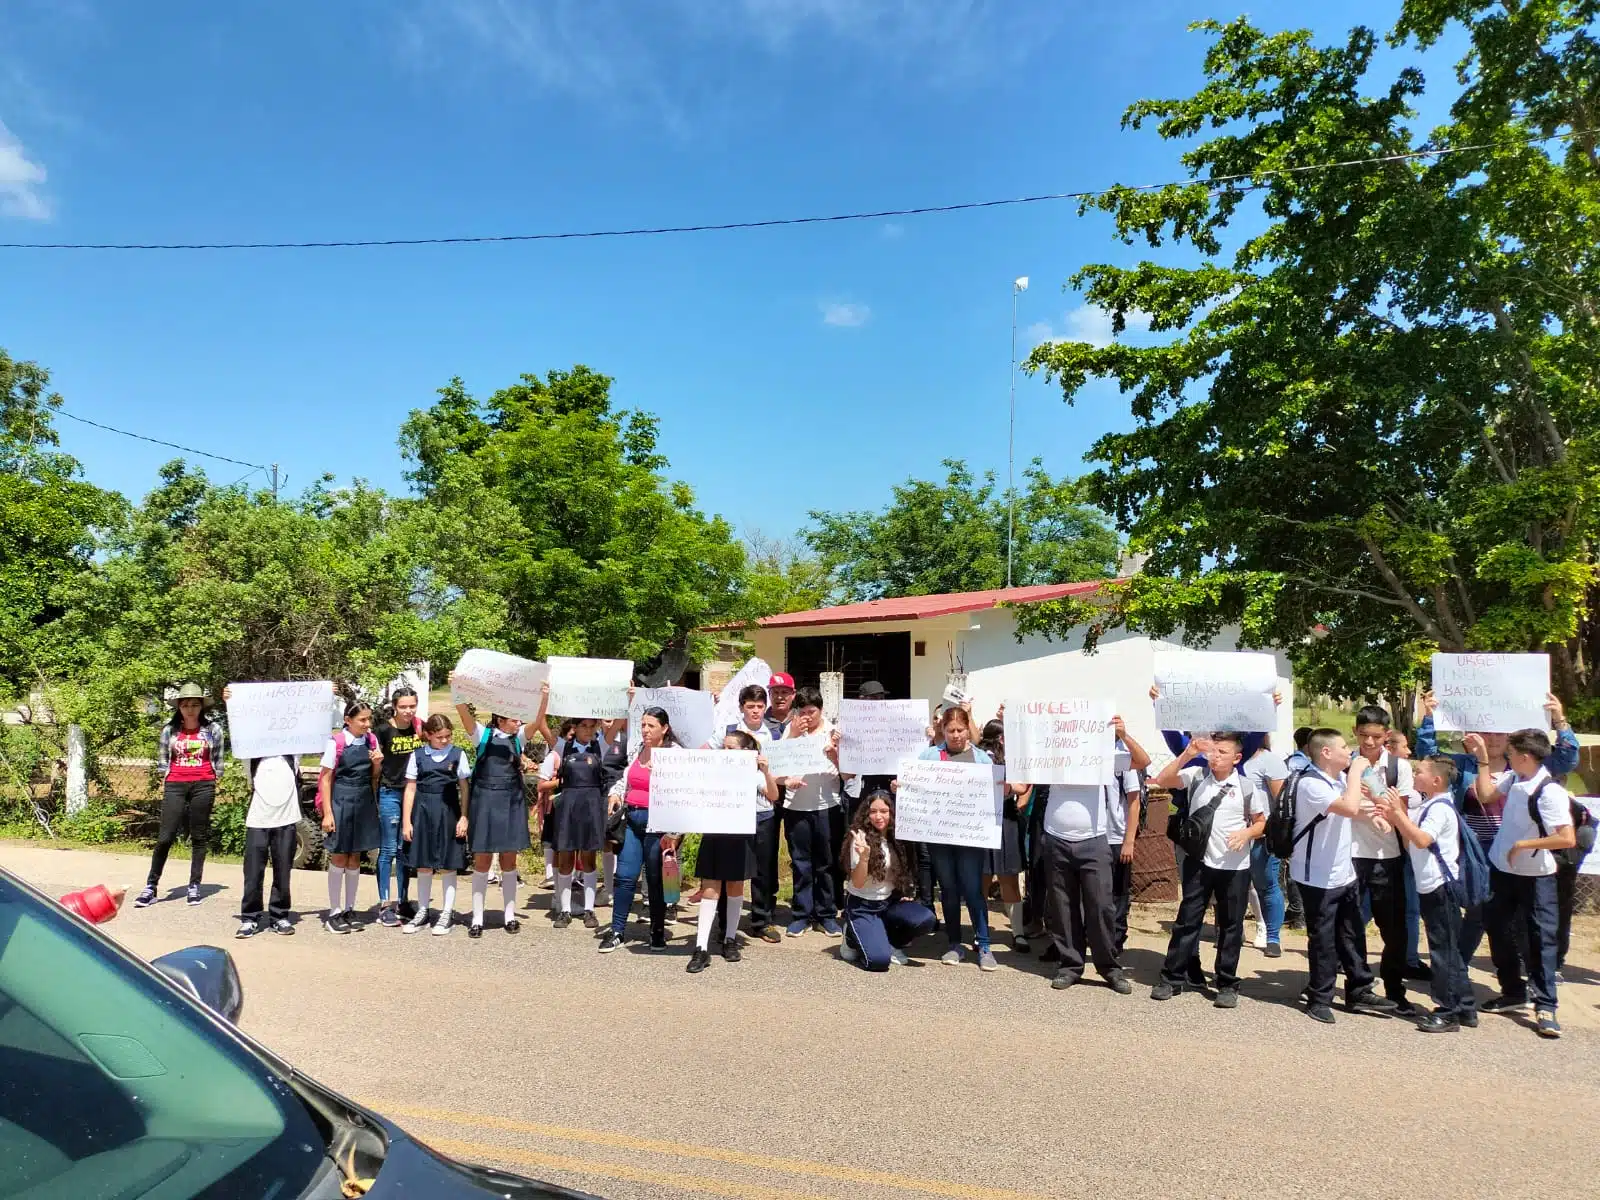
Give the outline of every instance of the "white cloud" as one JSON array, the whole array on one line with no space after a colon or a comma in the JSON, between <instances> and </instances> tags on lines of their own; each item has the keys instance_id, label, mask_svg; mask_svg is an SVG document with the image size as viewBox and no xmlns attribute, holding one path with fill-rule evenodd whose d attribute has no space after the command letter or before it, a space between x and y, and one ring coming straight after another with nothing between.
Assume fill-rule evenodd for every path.
<instances>
[{"instance_id":1,"label":"white cloud","mask_svg":"<svg viewBox=\"0 0 1600 1200\"><path fill-rule=\"evenodd\" d=\"M47 220L51 215L51 207L43 189L48 177L44 167L29 158L22 143L0 121L0 215L31 220Z\"/></svg>"},{"instance_id":2,"label":"white cloud","mask_svg":"<svg viewBox=\"0 0 1600 1200\"><path fill-rule=\"evenodd\" d=\"M1098 347L1109 346L1115 339L1112 314L1107 310L1091 304L1083 304L1063 314L1059 327L1048 321L1037 322L1027 327L1025 334L1030 344L1035 346L1051 341L1083 342ZM1134 309L1127 316L1124 333L1148 331L1150 322L1149 314Z\"/></svg>"},{"instance_id":3,"label":"white cloud","mask_svg":"<svg viewBox=\"0 0 1600 1200\"><path fill-rule=\"evenodd\" d=\"M870 319L871 311L867 305L847 302L833 302L825 301L819 303L819 310L824 324L837 327L858 327L864 325Z\"/></svg>"}]
</instances>

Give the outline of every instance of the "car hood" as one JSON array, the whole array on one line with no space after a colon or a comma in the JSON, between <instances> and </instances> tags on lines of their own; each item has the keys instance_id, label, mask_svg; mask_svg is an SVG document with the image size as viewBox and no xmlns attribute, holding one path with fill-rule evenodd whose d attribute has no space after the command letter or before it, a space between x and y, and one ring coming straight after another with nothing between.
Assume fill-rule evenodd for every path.
<instances>
[{"instance_id":1,"label":"car hood","mask_svg":"<svg viewBox=\"0 0 1600 1200\"><path fill-rule=\"evenodd\" d=\"M427 1147L378 1114L371 1114L389 1139L386 1156L369 1196L379 1200L390 1198L415 1198L419 1200L483 1200L490 1195L512 1200L600 1200L589 1193L579 1192L488 1167L458 1162Z\"/></svg>"}]
</instances>

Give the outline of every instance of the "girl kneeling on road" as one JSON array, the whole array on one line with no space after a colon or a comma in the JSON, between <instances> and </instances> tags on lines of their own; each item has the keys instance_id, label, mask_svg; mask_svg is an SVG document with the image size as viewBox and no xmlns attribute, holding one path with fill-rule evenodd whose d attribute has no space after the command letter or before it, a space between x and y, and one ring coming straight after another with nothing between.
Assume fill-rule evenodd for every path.
<instances>
[{"instance_id":1,"label":"girl kneeling on road","mask_svg":"<svg viewBox=\"0 0 1600 1200\"><path fill-rule=\"evenodd\" d=\"M872 971L887 971L891 963L904 966L908 960L903 948L938 925L934 912L906 896L916 891L906 857L895 842L893 813L889 793L880 789L869 794L857 808L844 851L842 866L846 874L844 911L845 933L839 956Z\"/></svg>"},{"instance_id":2,"label":"girl kneeling on road","mask_svg":"<svg viewBox=\"0 0 1600 1200\"><path fill-rule=\"evenodd\" d=\"M418 898L416 915L401 928L403 933L414 934L426 926L434 873L442 875L443 891L441 910L431 932L436 936L448 935L453 921L458 873L465 863L471 770L461 749L452 745L453 725L447 716L435 713L422 727L427 744L414 750L406 763L402 821L403 861L417 876Z\"/></svg>"}]
</instances>

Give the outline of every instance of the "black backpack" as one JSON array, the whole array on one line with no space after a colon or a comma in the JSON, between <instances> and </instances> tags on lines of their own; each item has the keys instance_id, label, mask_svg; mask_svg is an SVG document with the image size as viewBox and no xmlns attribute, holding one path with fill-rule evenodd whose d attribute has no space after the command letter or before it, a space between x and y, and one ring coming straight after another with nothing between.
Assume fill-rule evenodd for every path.
<instances>
[{"instance_id":1,"label":"black backpack","mask_svg":"<svg viewBox=\"0 0 1600 1200\"><path fill-rule=\"evenodd\" d=\"M1274 857L1287 861L1292 856L1295 846L1304 838L1308 838L1318 823L1325 819L1325 814L1320 814L1304 831L1296 832L1296 804L1299 784L1311 768L1304 768L1292 774L1278 794L1270 799L1264 834L1264 840L1268 850ZM1308 839L1308 860L1310 843Z\"/></svg>"},{"instance_id":2,"label":"black backpack","mask_svg":"<svg viewBox=\"0 0 1600 1200\"><path fill-rule=\"evenodd\" d=\"M1569 811L1573 818L1576 843L1573 847L1552 852L1558 863L1574 867L1579 866L1595 844L1595 828L1587 810L1569 799ZM1543 779L1528 797L1528 808L1530 817L1537 827L1541 838L1549 837L1549 832L1538 809L1538 800L1544 790L1553 780Z\"/></svg>"}]
</instances>

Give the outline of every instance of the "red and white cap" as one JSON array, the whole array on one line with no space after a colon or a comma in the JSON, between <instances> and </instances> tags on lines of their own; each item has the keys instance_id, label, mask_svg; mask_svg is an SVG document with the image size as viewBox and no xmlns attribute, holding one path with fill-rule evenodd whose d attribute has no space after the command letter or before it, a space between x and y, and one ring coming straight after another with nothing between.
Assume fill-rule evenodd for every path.
<instances>
[{"instance_id":1,"label":"red and white cap","mask_svg":"<svg viewBox=\"0 0 1600 1200\"><path fill-rule=\"evenodd\" d=\"M795 690L795 683L792 675L785 673L776 673L771 676L768 686L769 690L775 688L786 688L790 690Z\"/></svg>"}]
</instances>

